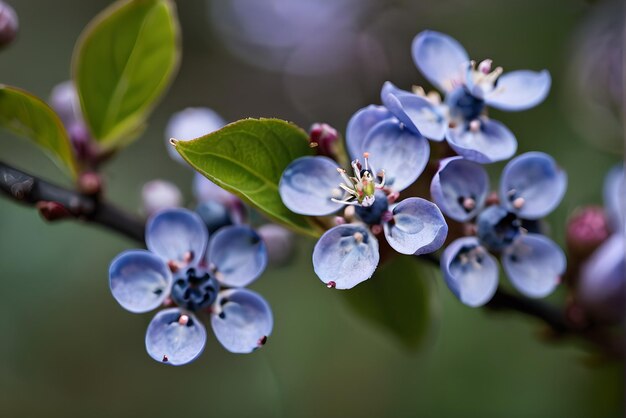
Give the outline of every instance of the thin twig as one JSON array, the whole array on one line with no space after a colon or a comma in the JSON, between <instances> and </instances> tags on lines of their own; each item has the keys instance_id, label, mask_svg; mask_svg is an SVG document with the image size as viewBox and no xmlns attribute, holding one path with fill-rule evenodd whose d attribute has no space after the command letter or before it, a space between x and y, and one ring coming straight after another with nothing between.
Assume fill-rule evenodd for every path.
<instances>
[{"instance_id":1,"label":"thin twig","mask_svg":"<svg viewBox=\"0 0 626 418\"><path fill-rule=\"evenodd\" d=\"M144 224L141 220L119 208L102 200L97 196L87 195L52 184L0 162L0 190L10 198L26 205L37 207L44 216L50 220L65 218L72 218L100 225L140 242L144 242Z\"/></svg>"},{"instance_id":2,"label":"thin twig","mask_svg":"<svg viewBox=\"0 0 626 418\"><path fill-rule=\"evenodd\" d=\"M561 337L573 336L582 338L600 349L606 354L612 357L624 358L624 341L622 336L613 336L610 331L596 324L578 324L569 320L564 309L540 300L532 299L506 291L499 286L493 297L484 307L497 311L509 311L523 314L538 319L550 328L554 336ZM417 257L439 267L440 263L438 258L431 253Z\"/></svg>"}]
</instances>

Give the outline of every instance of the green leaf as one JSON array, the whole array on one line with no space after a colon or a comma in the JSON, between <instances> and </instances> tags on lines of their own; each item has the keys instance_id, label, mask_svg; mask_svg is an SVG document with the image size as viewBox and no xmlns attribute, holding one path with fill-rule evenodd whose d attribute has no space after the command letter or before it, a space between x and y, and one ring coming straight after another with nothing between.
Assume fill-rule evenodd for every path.
<instances>
[{"instance_id":1,"label":"green leaf","mask_svg":"<svg viewBox=\"0 0 626 418\"><path fill-rule=\"evenodd\" d=\"M191 141L175 141L175 148L191 166L221 187L235 194L276 221L298 232L318 237L320 232L313 228L305 217L295 214L285 207L278 192L278 184L283 171L294 159L314 153L307 142L308 136L303 130L288 122L276 119L245 119L230 124L219 130Z\"/></svg>"},{"instance_id":2,"label":"green leaf","mask_svg":"<svg viewBox=\"0 0 626 418\"><path fill-rule=\"evenodd\" d=\"M57 115L44 101L25 91L11 86L0 85L0 126L17 135L25 137L31 140L46 151L58 165L65 169L75 179L77 172L77 168L69 138L61 121Z\"/></svg>"},{"instance_id":3,"label":"green leaf","mask_svg":"<svg viewBox=\"0 0 626 418\"><path fill-rule=\"evenodd\" d=\"M379 267L373 277L351 289L341 292L348 306L359 316L392 334L409 349L417 349L426 338L430 329L433 310L433 297L434 269L420 260L413 257L400 256Z\"/></svg>"},{"instance_id":4,"label":"green leaf","mask_svg":"<svg viewBox=\"0 0 626 418\"><path fill-rule=\"evenodd\" d=\"M171 82L178 68L180 55L179 40L179 29L174 5L171 0L124 0L114 4L97 16L82 33L73 55L73 75L80 99L84 117L94 138L106 148L118 146L130 141L142 131L149 114Z\"/></svg>"}]
</instances>

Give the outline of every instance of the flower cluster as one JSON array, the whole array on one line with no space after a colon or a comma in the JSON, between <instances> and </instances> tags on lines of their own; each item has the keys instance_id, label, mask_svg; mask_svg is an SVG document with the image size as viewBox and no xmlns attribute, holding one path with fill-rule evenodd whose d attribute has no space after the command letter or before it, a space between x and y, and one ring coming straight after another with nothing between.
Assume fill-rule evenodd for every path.
<instances>
[{"instance_id":1,"label":"flower cluster","mask_svg":"<svg viewBox=\"0 0 626 418\"><path fill-rule=\"evenodd\" d=\"M505 160L514 155L517 148L516 138L503 124L488 118L486 108L492 106L503 110L516 111L527 109L541 102L549 91L551 80L548 72L516 71L503 75L502 67L492 68L492 60L484 60L477 65L458 42L447 35L432 31L424 31L415 37L412 48L414 61L425 77L445 94L443 100L437 92L426 94L423 88L417 86L413 92L400 90L389 82L384 84L381 94L383 106L370 105L356 112L349 121L346 132L346 145L351 158L351 173L337 166L330 153L319 152L322 156L301 158L288 165L282 176L279 189L284 204L295 213L312 216L323 216L335 213L342 205L348 207L316 244L313 254L314 269L320 279L330 287L348 289L370 277L379 263L379 243L375 236L384 234L389 246L403 254L416 255L435 251L443 245L448 233L448 226L441 212L457 222L475 221L471 235L454 241L444 252L442 266L448 285L463 302L475 306L486 303L494 293L498 282L497 264L488 251L500 255L510 278L521 292L534 297L544 296L554 288L565 267L565 258L558 246L528 226L559 204L565 190L566 178L549 156L538 153L528 153L512 161L505 170L501 186L501 204L487 206L488 180L486 172L479 164ZM418 197L399 198L399 193L411 186L423 172L430 159L429 140L445 141L458 156L443 160L432 182L433 203ZM539 261L547 270L538 272ZM364 165L358 160L363 155Z\"/></svg>"},{"instance_id":2,"label":"flower cluster","mask_svg":"<svg viewBox=\"0 0 626 418\"><path fill-rule=\"evenodd\" d=\"M556 287L565 268L565 257L561 249L549 239L538 233L538 225L534 222L551 212L560 202L565 192L567 179L565 174L548 155L537 152L529 152L516 157L507 164L502 174L497 198L489 197L489 181L486 171L481 165L460 157L453 157L443 160L431 184L431 193L435 202L448 217L460 222L468 222L471 235L456 239L446 248L441 259L441 266L447 286L462 302L470 306L479 306L489 301L496 291L498 284L498 264L492 253L499 255L503 266L511 282L518 291L530 297L545 297Z\"/></svg>"},{"instance_id":3,"label":"flower cluster","mask_svg":"<svg viewBox=\"0 0 626 418\"><path fill-rule=\"evenodd\" d=\"M207 315L217 340L228 350L235 353L248 353L265 344L273 325L272 313L268 304L259 294L244 288L261 275L268 263L265 245L257 233L248 226L224 226L211 235L199 215L186 209L166 209L151 217L146 228L146 243L148 250L132 250L123 252L112 261L109 272L110 287L114 297L122 307L133 313L144 313L163 306L162 310L155 315L148 327L145 340L148 353L154 360L173 365L186 364L196 359L203 350L206 339L206 330L199 318Z\"/></svg>"}]
</instances>

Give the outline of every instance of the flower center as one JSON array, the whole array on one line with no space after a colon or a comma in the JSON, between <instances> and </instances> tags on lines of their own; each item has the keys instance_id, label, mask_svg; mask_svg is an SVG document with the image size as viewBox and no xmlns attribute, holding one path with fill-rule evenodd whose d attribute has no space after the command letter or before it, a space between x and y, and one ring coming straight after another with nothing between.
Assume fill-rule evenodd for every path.
<instances>
[{"instance_id":1,"label":"flower center","mask_svg":"<svg viewBox=\"0 0 626 418\"><path fill-rule=\"evenodd\" d=\"M499 206L490 206L480 213L477 220L477 233L478 237L483 244L494 251L500 251L512 244L522 231L520 219L514 214Z\"/></svg>"},{"instance_id":2,"label":"flower center","mask_svg":"<svg viewBox=\"0 0 626 418\"><path fill-rule=\"evenodd\" d=\"M450 270L454 276L463 275L470 271L479 270L482 266L485 251L483 247L479 245L468 245L461 248L453 260L450 265Z\"/></svg>"},{"instance_id":3,"label":"flower center","mask_svg":"<svg viewBox=\"0 0 626 418\"><path fill-rule=\"evenodd\" d=\"M456 124L468 124L477 119L481 114L485 106L484 101L474 96L467 91L465 87L458 87L446 96L446 103L449 109L451 121Z\"/></svg>"},{"instance_id":4,"label":"flower center","mask_svg":"<svg viewBox=\"0 0 626 418\"><path fill-rule=\"evenodd\" d=\"M371 225L376 225L380 224L383 220L383 216L388 212L388 200L383 192L380 191L375 194L375 199L373 204L367 207L363 206L357 206L355 209L357 216L365 223Z\"/></svg>"},{"instance_id":5,"label":"flower center","mask_svg":"<svg viewBox=\"0 0 626 418\"><path fill-rule=\"evenodd\" d=\"M208 307L214 303L220 290L220 286L216 279L204 271L190 268L185 271L178 274L175 278L172 288L171 296L174 301L179 306L189 310L194 311Z\"/></svg>"},{"instance_id":6,"label":"flower center","mask_svg":"<svg viewBox=\"0 0 626 418\"><path fill-rule=\"evenodd\" d=\"M344 194L341 199L332 198L332 202L363 207L369 207L373 205L376 199L375 192L383 188L385 184L385 174L383 169L376 176L373 171L369 166L369 153L364 152L364 168L358 160L354 160L351 165L353 169L353 177L347 175L346 170L339 168L337 169L344 181L338 186L343 190Z\"/></svg>"}]
</instances>

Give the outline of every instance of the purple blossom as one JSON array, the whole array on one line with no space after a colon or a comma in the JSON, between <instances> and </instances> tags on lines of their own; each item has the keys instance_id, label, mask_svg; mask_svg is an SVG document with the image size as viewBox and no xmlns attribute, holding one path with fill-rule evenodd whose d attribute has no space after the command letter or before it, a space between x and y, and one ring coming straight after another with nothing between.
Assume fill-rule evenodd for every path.
<instances>
[{"instance_id":1,"label":"purple blossom","mask_svg":"<svg viewBox=\"0 0 626 418\"><path fill-rule=\"evenodd\" d=\"M475 235L457 239L446 248L441 259L441 266L447 286L462 302L470 306L479 306L488 302L496 291L498 284L498 263L492 253L499 256L504 269L515 288L527 296L537 298L549 295L558 284L565 269L566 260L562 251L554 242L540 234L529 231L528 222L540 219L552 211L560 202L566 189L567 177L550 156L536 151L520 155L509 162L503 170L499 192L500 204L487 206L487 197L489 190L489 180L485 169L477 163L457 156L443 160L431 184L431 193L434 201L448 217L461 222L474 221Z\"/></svg>"},{"instance_id":2,"label":"purple blossom","mask_svg":"<svg viewBox=\"0 0 626 418\"><path fill-rule=\"evenodd\" d=\"M148 327L146 335L146 348L150 356L160 362L172 365L182 365L194 360L202 353L206 340L206 330L200 319L207 314L218 341L229 351L236 353L248 353L263 345L272 331L273 321L271 309L260 295L244 288L261 275L267 265L267 254L265 244L254 230L246 226L225 226L210 236L201 218L195 213L185 209L166 209L151 217L146 228L146 242L148 250L132 250L123 252L112 261L109 271L110 288L114 297L123 308L134 313L144 313L162 306L168 307L156 314Z\"/></svg>"},{"instance_id":3,"label":"purple blossom","mask_svg":"<svg viewBox=\"0 0 626 418\"><path fill-rule=\"evenodd\" d=\"M504 74L501 67L492 68L492 61L487 59L477 64L471 60L463 47L453 37L434 31L423 31L414 38L412 49L414 62L425 77L446 96L442 99L437 93L426 94L422 88L415 88L413 92L401 90L388 81L381 90L381 99L386 108L411 131L435 141L446 139L449 145L460 155L469 160L484 163L506 160L515 154L517 147L516 137L502 124L487 117L486 106L508 111L521 111L532 107L543 101L549 92L551 81L549 73L545 70L539 72L520 70Z\"/></svg>"}]
</instances>

